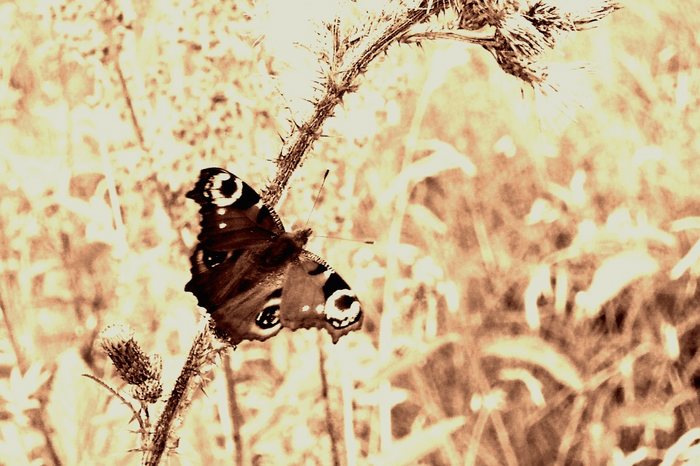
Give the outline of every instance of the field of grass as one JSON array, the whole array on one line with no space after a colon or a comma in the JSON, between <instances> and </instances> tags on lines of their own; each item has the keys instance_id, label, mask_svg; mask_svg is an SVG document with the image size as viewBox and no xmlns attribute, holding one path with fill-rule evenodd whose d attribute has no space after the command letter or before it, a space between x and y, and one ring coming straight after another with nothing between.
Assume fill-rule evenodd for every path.
<instances>
[{"instance_id":1,"label":"field of grass","mask_svg":"<svg viewBox=\"0 0 700 466\"><path fill-rule=\"evenodd\" d=\"M165 465L328 465L700 465L700 157L700 3L631 1L589 30L568 35L549 56L560 74L561 91L544 97L501 69L490 53L478 45L442 40L396 45L373 61L329 120L276 207L287 228L308 224L318 235L307 246L337 269L360 297L365 313L364 327L333 344L325 331L288 329L266 342L245 342L217 359L178 422ZM193 296L182 289L190 276L189 257L200 227L196 204L185 197L203 167L222 165L261 191L275 174L275 161L292 122L304 121L318 79L317 34L307 19L329 18L334 6L342 3L348 23L363 21L362 2L302 2L37 0L0 2L0 142L0 310L0 465L139 465L144 447L128 406L85 373L100 379L133 403L132 394L100 347L100 332L115 322L130 326L143 351L162 357L163 400L167 399L204 317ZM149 407L149 423L154 424L165 402ZM331 172L312 210L325 169Z\"/></svg>"}]
</instances>

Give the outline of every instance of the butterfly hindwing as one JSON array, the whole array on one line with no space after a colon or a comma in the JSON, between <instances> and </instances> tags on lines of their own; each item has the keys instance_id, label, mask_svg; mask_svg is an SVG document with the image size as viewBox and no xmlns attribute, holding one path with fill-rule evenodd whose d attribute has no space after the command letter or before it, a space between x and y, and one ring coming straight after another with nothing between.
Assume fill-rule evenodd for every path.
<instances>
[{"instance_id":1,"label":"butterfly hindwing","mask_svg":"<svg viewBox=\"0 0 700 466\"><path fill-rule=\"evenodd\" d=\"M330 333L334 343L342 336L353 330L360 328L362 323L363 315L359 301L347 283L324 261L314 254L304 250L300 256L298 261L289 268L282 290L281 313L282 324L291 329L315 327L325 329Z\"/></svg>"},{"instance_id":2,"label":"butterfly hindwing","mask_svg":"<svg viewBox=\"0 0 700 466\"><path fill-rule=\"evenodd\" d=\"M309 229L286 232L275 210L264 203L256 191L235 175L221 168L208 168L201 171L198 181L187 196L199 203L201 216L199 242L190 260L192 277L184 289L196 295L199 304L210 313L217 335L235 345L244 340L264 340L274 335L285 325L291 329L316 327L326 328L335 343L343 335L361 326L362 314L359 302L345 281L319 257L303 249L311 233Z\"/></svg>"},{"instance_id":3,"label":"butterfly hindwing","mask_svg":"<svg viewBox=\"0 0 700 466\"><path fill-rule=\"evenodd\" d=\"M192 277L184 289L193 293L198 298L198 304L211 312L222 306L234 296L249 287L247 276L252 266L253 255L250 249L242 249L226 251L216 251L208 250L200 243L191 256L191 269Z\"/></svg>"},{"instance_id":4,"label":"butterfly hindwing","mask_svg":"<svg viewBox=\"0 0 700 466\"><path fill-rule=\"evenodd\" d=\"M236 345L245 340L258 340L262 341L275 335L281 330L282 326L280 315L281 287L283 280L283 273L279 273L272 276L265 277L263 282L258 285L235 294L221 306L215 308L211 313L215 333L232 345Z\"/></svg>"}]
</instances>

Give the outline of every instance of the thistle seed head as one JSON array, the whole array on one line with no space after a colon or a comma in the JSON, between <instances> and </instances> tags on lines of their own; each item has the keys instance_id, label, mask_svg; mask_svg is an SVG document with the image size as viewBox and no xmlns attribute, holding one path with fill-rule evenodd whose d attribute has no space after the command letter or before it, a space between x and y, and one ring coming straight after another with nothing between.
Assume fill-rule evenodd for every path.
<instances>
[{"instance_id":1,"label":"thistle seed head","mask_svg":"<svg viewBox=\"0 0 700 466\"><path fill-rule=\"evenodd\" d=\"M162 360L157 356L150 357L141 348L135 339L133 330L124 325L117 324L109 326L100 333L100 344L102 348L112 361L115 368L120 377L128 384L134 386L134 392L137 399L149 403L155 402L162 394L161 374L162 368Z\"/></svg>"},{"instance_id":2,"label":"thistle seed head","mask_svg":"<svg viewBox=\"0 0 700 466\"><path fill-rule=\"evenodd\" d=\"M583 0L576 2L569 2L553 0L465 0L454 5L458 11L460 28L472 30L490 27L495 28L493 44L483 45L494 54L498 63L504 71L525 81L534 86L542 84L548 77L546 65L537 63L538 59L547 51L553 48L562 34L592 27L595 23L621 7L618 2L610 0Z\"/></svg>"}]
</instances>

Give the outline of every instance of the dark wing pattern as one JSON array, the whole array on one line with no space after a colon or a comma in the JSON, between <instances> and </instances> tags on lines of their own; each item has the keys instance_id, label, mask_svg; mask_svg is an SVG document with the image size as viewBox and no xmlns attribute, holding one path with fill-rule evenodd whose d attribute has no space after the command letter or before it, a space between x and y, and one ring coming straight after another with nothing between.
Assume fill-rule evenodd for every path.
<instances>
[{"instance_id":1,"label":"dark wing pattern","mask_svg":"<svg viewBox=\"0 0 700 466\"><path fill-rule=\"evenodd\" d=\"M325 329L330 333L335 344L341 337L353 330L360 328L363 320L363 313L358 299L347 283L324 261L314 254L304 250L296 263L289 268L282 290L281 313L282 325L291 329L315 327Z\"/></svg>"}]
</instances>

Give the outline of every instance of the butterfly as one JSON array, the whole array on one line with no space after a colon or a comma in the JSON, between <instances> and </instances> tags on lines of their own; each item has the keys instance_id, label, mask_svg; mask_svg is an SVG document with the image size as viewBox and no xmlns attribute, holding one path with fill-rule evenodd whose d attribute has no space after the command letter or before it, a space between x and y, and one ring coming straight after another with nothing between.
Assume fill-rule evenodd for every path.
<instances>
[{"instance_id":1,"label":"butterfly","mask_svg":"<svg viewBox=\"0 0 700 466\"><path fill-rule=\"evenodd\" d=\"M326 329L335 343L345 334L362 326L363 314L359 301L347 283L322 259L304 248L312 232L309 228L286 231L279 217L272 207L263 202L259 194L240 178L222 168L202 169L194 188L185 195L199 204L201 219L197 245L190 259L192 277L185 287L211 315L215 333L234 346L245 340L264 340L275 335L284 327L292 329L316 327Z\"/></svg>"}]
</instances>

